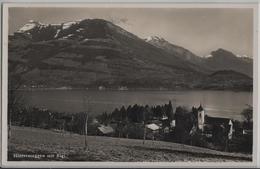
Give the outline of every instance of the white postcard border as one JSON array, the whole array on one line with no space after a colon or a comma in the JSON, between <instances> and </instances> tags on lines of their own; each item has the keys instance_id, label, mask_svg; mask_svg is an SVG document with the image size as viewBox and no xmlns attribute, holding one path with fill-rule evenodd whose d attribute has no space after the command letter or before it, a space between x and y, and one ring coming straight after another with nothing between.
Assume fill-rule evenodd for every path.
<instances>
[{"instance_id":1,"label":"white postcard border","mask_svg":"<svg viewBox=\"0 0 260 169\"><path fill-rule=\"evenodd\" d=\"M143 167L156 168L161 167L165 168L180 167L215 167L219 168L226 167L237 167L241 168L246 167L254 167L259 166L259 147L256 143L260 140L259 130L260 126L260 117L258 113L260 101L259 100L258 80L260 77L258 73L259 69L260 59L258 59L258 41L260 38L259 31L257 36L255 35L258 27L260 26L258 21L260 4L252 2L250 3L202 3L186 3L188 4L180 3L172 3L76 3L38 3L8 3L4 4L2 17L3 19L2 47L3 45L2 62L2 125L2 167L19 167L24 168L42 167L46 168L51 167L88 167L95 168L106 167L113 168L124 167L128 168L139 167ZM159 8L157 7L166 8L172 7L177 8L254 8L254 69L253 82L254 86L253 93L253 103L254 111L253 118L257 120L257 124L254 119L254 126L253 162L226 162L222 163L214 162L68 162L30 161L21 161L13 162L7 161L7 119L7 108L7 96L8 76L7 74L8 66L8 8L10 7L55 7L87 7L91 8L96 7L103 7L107 8L114 7L127 8L132 7L139 8L137 7Z\"/></svg>"}]
</instances>

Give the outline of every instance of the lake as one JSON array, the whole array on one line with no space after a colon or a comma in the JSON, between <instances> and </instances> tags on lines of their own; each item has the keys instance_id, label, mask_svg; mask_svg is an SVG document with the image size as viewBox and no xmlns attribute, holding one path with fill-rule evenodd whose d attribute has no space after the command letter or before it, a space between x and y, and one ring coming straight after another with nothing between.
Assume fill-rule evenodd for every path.
<instances>
[{"instance_id":1,"label":"lake","mask_svg":"<svg viewBox=\"0 0 260 169\"><path fill-rule=\"evenodd\" d=\"M110 112L116 108L120 108L122 106L126 106L135 104L144 105L159 105L167 103L171 100L174 107L181 105L189 107L202 105L205 109L207 114L211 116L226 117L238 120L242 119L240 112L246 107L246 103L252 105L253 99L252 92L215 91L206 90L200 91L104 91L74 90L33 90L31 91L22 91L27 101L27 105L35 106L61 112L75 112L88 111L94 114L105 112L105 111Z\"/></svg>"}]
</instances>

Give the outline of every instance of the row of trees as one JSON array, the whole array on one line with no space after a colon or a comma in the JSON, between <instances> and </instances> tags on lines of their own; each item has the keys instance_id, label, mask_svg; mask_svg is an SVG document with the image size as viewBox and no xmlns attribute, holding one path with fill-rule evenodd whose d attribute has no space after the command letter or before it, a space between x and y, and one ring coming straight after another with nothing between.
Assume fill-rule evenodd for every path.
<instances>
[{"instance_id":1,"label":"row of trees","mask_svg":"<svg viewBox=\"0 0 260 169\"><path fill-rule=\"evenodd\" d=\"M77 113L54 112L47 110L45 110L41 109L34 107L27 107L29 108L24 108L12 114L12 118L9 122L13 125L29 127L33 127L47 129L56 129L62 131L68 131L80 134L84 134L85 130L86 118L87 114L83 112ZM88 120L89 124L93 121L93 117L92 116L88 116Z\"/></svg>"},{"instance_id":2,"label":"row of trees","mask_svg":"<svg viewBox=\"0 0 260 169\"><path fill-rule=\"evenodd\" d=\"M170 121L174 119L174 114L172 104L170 100L169 103L161 106L160 105L154 106L150 106L146 105L146 106L136 104L132 106L131 105L127 107L127 110L123 105L120 109L116 108L112 113L108 113L106 112L102 114L97 116L98 121L103 124L108 124L112 122L122 122L127 123L125 122L136 123L141 123L149 121L155 119L159 119L165 117Z\"/></svg>"}]
</instances>

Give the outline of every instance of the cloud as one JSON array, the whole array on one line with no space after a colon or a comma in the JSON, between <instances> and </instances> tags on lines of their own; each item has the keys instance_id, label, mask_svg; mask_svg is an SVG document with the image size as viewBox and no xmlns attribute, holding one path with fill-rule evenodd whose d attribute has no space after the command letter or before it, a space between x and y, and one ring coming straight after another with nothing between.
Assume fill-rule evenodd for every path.
<instances>
[{"instance_id":1,"label":"cloud","mask_svg":"<svg viewBox=\"0 0 260 169\"><path fill-rule=\"evenodd\" d=\"M116 17L112 17L108 19L109 21L117 25L131 25L131 24L127 18L120 18Z\"/></svg>"}]
</instances>

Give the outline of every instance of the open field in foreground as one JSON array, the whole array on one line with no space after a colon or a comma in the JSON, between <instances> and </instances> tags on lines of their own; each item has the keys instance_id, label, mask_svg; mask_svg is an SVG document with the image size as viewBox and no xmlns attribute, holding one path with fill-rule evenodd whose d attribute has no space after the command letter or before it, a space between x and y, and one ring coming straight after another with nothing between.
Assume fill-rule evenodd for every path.
<instances>
[{"instance_id":1,"label":"open field in foreground","mask_svg":"<svg viewBox=\"0 0 260 169\"><path fill-rule=\"evenodd\" d=\"M128 162L142 161L151 162L156 162L195 161L199 162L204 161L210 162L229 161L252 161L252 155L233 153L221 152L204 148L197 147L167 142L146 140L144 145L142 140L128 139L96 136L87 136L88 149L84 150L84 136L75 134L68 134L70 133L63 134L48 130L24 127L17 127L13 126L11 138L10 137L8 148L8 160L45 160L52 161L56 160L63 161L105 161Z\"/></svg>"}]
</instances>

